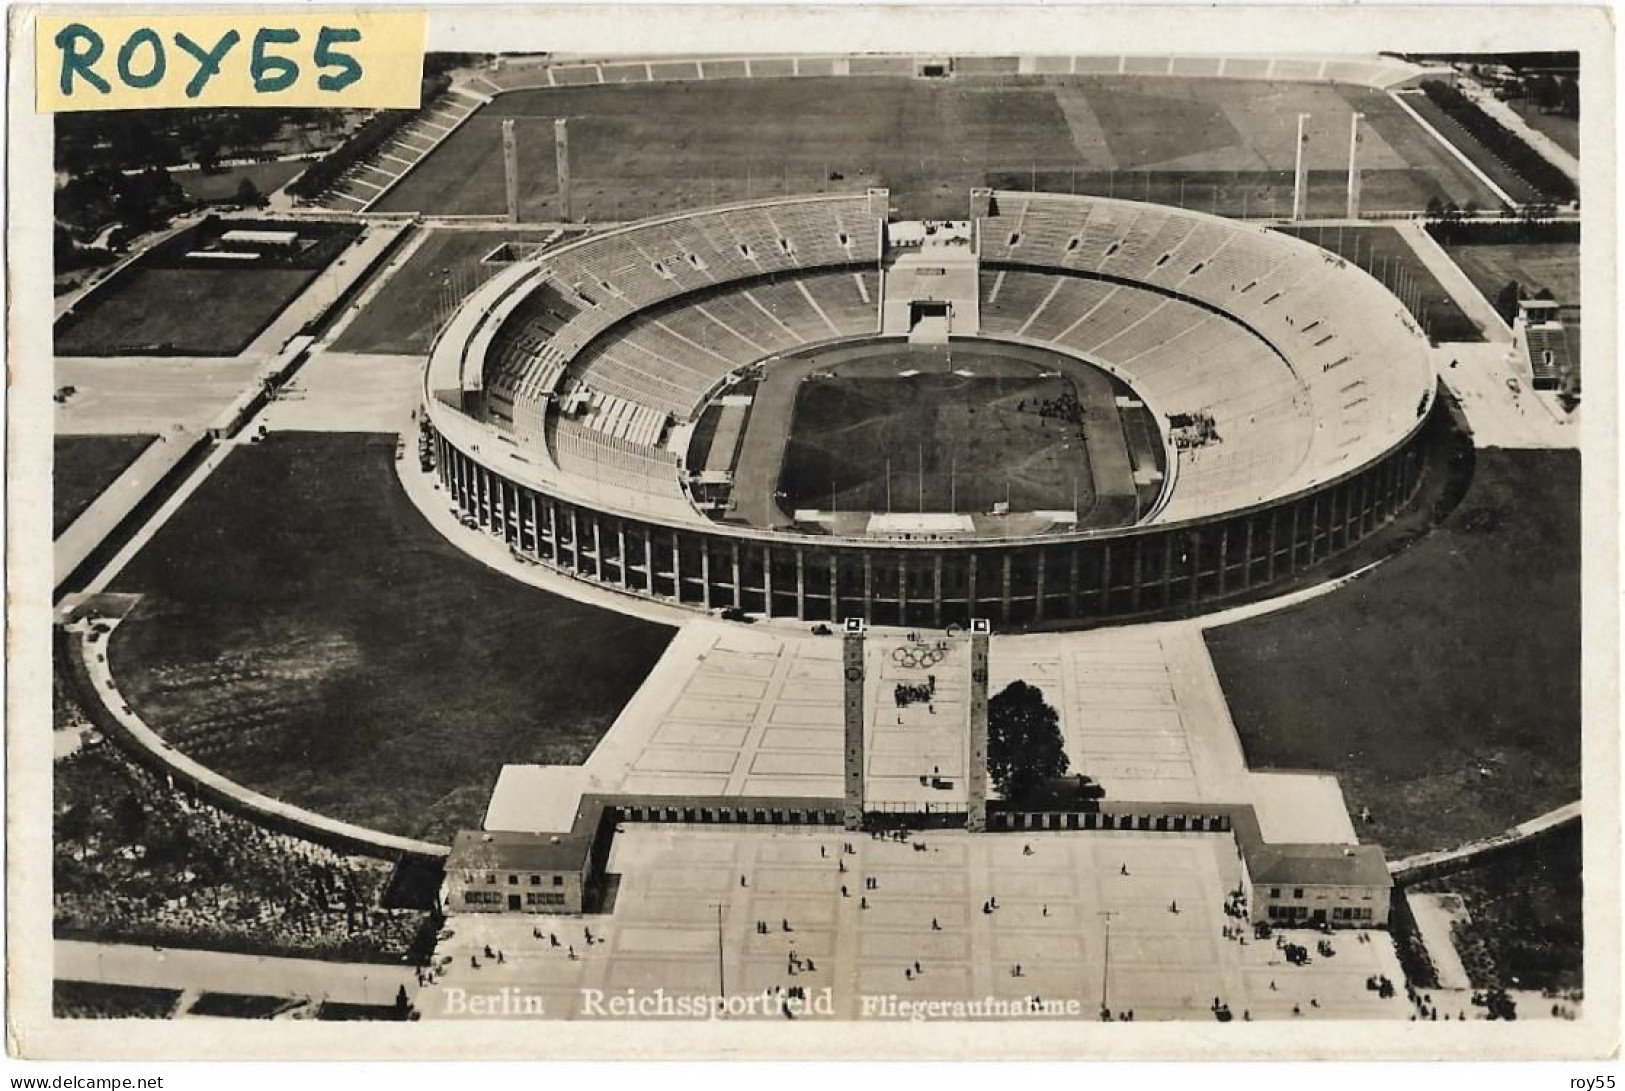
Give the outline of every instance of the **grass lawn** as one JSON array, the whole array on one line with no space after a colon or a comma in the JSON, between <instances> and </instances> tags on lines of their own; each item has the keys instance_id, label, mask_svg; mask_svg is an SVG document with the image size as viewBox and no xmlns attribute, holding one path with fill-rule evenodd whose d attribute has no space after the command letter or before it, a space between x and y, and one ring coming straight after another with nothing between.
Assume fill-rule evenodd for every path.
<instances>
[{"instance_id":1,"label":"grass lawn","mask_svg":"<svg viewBox=\"0 0 1625 1091\"><path fill-rule=\"evenodd\" d=\"M394 833L446 840L459 827L479 825L499 767L506 762L577 763L584 760L669 642L672 630L526 588L471 560L439 536L405 497L394 475L394 436L286 433L237 449L117 578L114 589L144 594L134 613L116 632L109 655L133 706L176 747L253 788L326 814Z\"/></svg>"},{"instance_id":2,"label":"grass lawn","mask_svg":"<svg viewBox=\"0 0 1625 1091\"><path fill-rule=\"evenodd\" d=\"M1578 798L1580 791L1580 671L1579 460L1577 452L1482 449L1464 501L1433 532L1351 586L1297 607L1207 632L1207 641L1251 767L1335 772L1352 812L1368 806L1376 819L1361 834L1397 855L1450 846L1495 832Z\"/></svg>"},{"instance_id":3,"label":"grass lawn","mask_svg":"<svg viewBox=\"0 0 1625 1091\"><path fill-rule=\"evenodd\" d=\"M790 443L780 478L786 508L829 508L834 487L834 510L984 512L1008 498L1014 511L1071 509L1073 481L1078 483L1080 509L1093 507L1093 479L1079 428L1019 410L1017 406L1076 397L1071 381L1062 377L1040 377L1035 367L1032 374L984 378L926 374L911 378L861 377L806 381L797 392Z\"/></svg>"},{"instance_id":4,"label":"grass lawn","mask_svg":"<svg viewBox=\"0 0 1625 1091\"><path fill-rule=\"evenodd\" d=\"M1576 243L1453 244L1444 245L1448 253L1493 307L1501 291L1509 281L1517 280L1528 296L1542 288L1550 290L1557 301L1566 307L1578 307L1580 303L1580 245Z\"/></svg>"},{"instance_id":5,"label":"grass lawn","mask_svg":"<svg viewBox=\"0 0 1625 1091\"><path fill-rule=\"evenodd\" d=\"M1542 112L1531 100L1515 99L1505 103L1512 109L1532 128L1546 136L1571 155L1580 158L1579 126L1578 119Z\"/></svg>"},{"instance_id":6,"label":"grass lawn","mask_svg":"<svg viewBox=\"0 0 1625 1091\"><path fill-rule=\"evenodd\" d=\"M56 435L53 444L53 474L52 489L53 537L58 536L127 468L154 439L152 435Z\"/></svg>"},{"instance_id":7,"label":"grass lawn","mask_svg":"<svg viewBox=\"0 0 1625 1091\"><path fill-rule=\"evenodd\" d=\"M1582 831L1577 824L1501 856L1480 867L1422 885L1423 890L1454 893L1462 897L1471 921L1455 925L1455 944L1474 988L1573 989L1583 986L1583 930Z\"/></svg>"},{"instance_id":8,"label":"grass lawn","mask_svg":"<svg viewBox=\"0 0 1625 1091\"><path fill-rule=\"evenodd\" d=\"M362 231L359 224L307 221L298 222L299 245L291 251L265 250L257 261L243 263L188 257L194 250L241 250L243 243L223 244L221 236L231 229L288 229L288 221L231 220L210 216L156 245L75 306L54 328L55 353L65 356L164 355L234 356L242 352Z\"/></svg>"},{"instance_id":9,"label":"grass lawn","mask_svg":"<svg viewBox=\"0 0 1625 1091\"><path fill-rule=\"evenodd\" d=\"M176 990L62 980L55 980L52 989L52 1017L60 1019L171 1019L181 994Z\"/></svg>"},{"instance_id":10,"label":"grass lawn","mask_svg":"<svg viewBox=\"0 0 1625 1091\"><path fill-rule=\"evenodd\" d=\"M382 199L378 210L495 214L505 207L500 122L518 118L524 213L531 220L557 217L552 119L570 117L575 215L590 220L620 220L708 204L788 193L859 192L866 186L885 185L903 217L964 217L968 190L998 178L1027 189L1035 172L1061 191L1076 174L1078 192L1104 192L1131 171L1149 171L1149 185L1211 171L1232 183L1220 193L1219 211L1265 213L1264 175L1276 180L1276 199L1287 209L1294 150L1293 115L1310 111L1323 126L1312 145L1313 203L1340 210L1337 175L1346 161L1346 120L1356 108L1368 115L1366 203L1372 208L1422 209L1430 196L1487 204L1493 196L1384 95L1356 88L1171 78L968 76L940 83L891 78L775 79L562 88L505 93L475 115ZM1210 193L1192 193L1193 207L1209 208Z\"/></svg>"},{"instance_id":11,"label":"grass lawn","mask_svg":"<svg viewBox=\"0 0 1625 1091\"><path fill-rule=\"evenodd\" d=\"M230 203L236 201L239 188L244 179L250 180L261 195L268 195L303 171L310 164L303 160L281 160L228 167L216 173L206 173L198 169L172 170L170 176L191 199L208 203Z\"/></svg>"},{"instance_id":12,"label":"grass lawn","mask_svg":"<svg viewBox=\"0 0 1625 1091\"><path fill-rule=\"evenodd\" d=\"M434 336L451 308L486 281L508 268L507 264L484 263L481 259L505 242L523 241L542 242L551 232L528 232L509 228L476 229L428 229L428 237L400 268L386 274L389 278L340 335L333 347L338 352L405 354L427 354Z\"/></svg>"},{"instance_id":13,"label":"grass lawn","mask_svg":"<svg viewBox=\"0 0 1625 1091\"><path fill-rule=\"evenodd\" d=\"M178 355L233 356L244 350L317 274L303 269L257 269L144 268L138 264L118 275L116 282L98 291L81 318L56 332L55 351L63 356L132 355Z\"/></svg>"},{"instance_id":14,"label":"grass lawn","mask_svg":"<svg viewBox=\"0 0 1625 1091\"><path fill-rule=\"evenodd\" d=\"M1411 282L1421 287L1420 305L1410 308L1413 314L1437 342L1482 342L1485 334L1461 309L1424 263L1416 255L1406 240L1391 226L1353 227L1280 227L1283 232L1306 240L1349 259L1391 285L1398 283L1398 270L1402 269Z\"/></svg>"}]
</instances>

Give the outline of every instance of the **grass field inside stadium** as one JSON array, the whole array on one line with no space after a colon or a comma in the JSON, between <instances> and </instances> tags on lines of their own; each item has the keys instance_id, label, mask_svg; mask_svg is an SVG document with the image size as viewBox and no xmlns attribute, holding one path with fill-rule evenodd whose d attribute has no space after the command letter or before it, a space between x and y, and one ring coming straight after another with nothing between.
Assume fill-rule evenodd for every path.
<instances>
[{"instance_id":1,"label":"grass field inside stadium","mask_svg":"<svg viewBox=\"0 0 1625 1091\"><path fill-rule=\"evenodd\" d=\"M52 495L53 537L59 536L155 439L150 435L98 435L56 435L53 442Z\"/></svg>"},{"instance_id":2,"label":"grass field inside stadium","mask_svg":"<svg viewBox=\"0 0 1625 1091\"><path fill-rule=\"evenodd\" d=\"M512 260L485 260L506 244L511 254L553 240L556 246L577 237L576 233L503 227L499 228L428 228L427 236L400 267L379 272L382 284L342 331L332 346L336 352L426 355L441 324L462 300L490 279L509 268Z\"/></svg>"},{"instance_id":3,"label":"grass field inside stadium","mask_svg":"<svg viewBox=\"0 0 1625 1091\"><path fill-rule=\"evenodd\" d=\"M225 220L210 217L159 243L80 302L55 326L55 353L62 356L164 355L225 357L240 354L360 234L361 225L346 223ZM297 231L298 242L287 248L225 241L222 235L230 231ZM203 258L195 255L203 251L254 253L254 259Z\"/></svg>"},{"instance_id":4,"label":"grass field inside stadium","mask_svg":"<svg viewBox=\"0 0 1625 1091\"><path fill-rule=\"evenodd\" d=\"M1397 297L1402 281L1421 289L1417 303L1409 307L1416 320L1436 342L1483 342L1485 334L1456 303L1451 295L1398 231L1389 225L1278 227L1281 232L1303 239L1345 258L1391 286Z\"/></svg>"},{"instance_id":5,"label":"grass field inside stadium","mask_svg":"<svg viewBox=\"0 0 1625 1091\"><path fill-rule=\"evenodd\" d=\"M481 109L382 198L377 210L499 215L505 207L500 125L505 118L517 121L524 220L558 218L553 119L569 118L574 216L589 220L620 220L743 199L888 186L902 217L964 217L970 187L999 184L1174 202L1184 187L1187 206L1230 215L1288 213L1298 112L1312 115L1304 154L1311 173L1310 214L1341 213L1349 118L1358 109L1367 119L1360 157L1368 208L1422 210L1431 197L1490 206L1494 195L1385 94L1365 88L1214 79L1004 76L930 82L888 78L774 79L561 88L506 93Z\"/></svg>"},{"instance_id":6,"label":"grass field inside stadium","mask_svg":"<svg viewBox=\"0 0 1625 1091\"><path fill-rule=\"evenodd\" d=\"M779 482L789 507L872 511L983 512L1004 501L1014 510L1072 510L1075 494L1080 512L1094 507L1093 481L1080 427L1038 415L1038 406L1076 401L1077 394L1069 378L1038 373L995 375L924 374L902 379L867 367L855 375L841 368L835 378L804 381L796 397L791 440Z\"/></svg>"},{"instance_id":7,"label":"grass field inside stadium","mask_svg":"<svg viewBox=\"0 0 1625 1091\"><path fill-rule=\"evenodd\" d=\"M1011 513L1076 512L1081 526L1121 525L1134 519L1140 507L1134 465L1160 467L1161 452L1154 424L1133 430L1140 450L1131 454L1123 416L1144 411L1117 400L1133 393L1109 375L1076 360L1029 346L957 341L952 347L886 341L827 346L769 366L754 390L735 464L733 510L753 525L782 525L799 510L820 512L840 532L861 533L870 514L990 515L1001 504ZM998 533L1003 525L977 523L977 533Z\"/></svg>"},{"instance_id":8,"label":"grass field inside stadium","mask_svg":"<svg viewBox=\"0 0 1625 1091\"><path fill-rule=\"evenodd\" d=\"M112 589L142 594L141 602L117 631L108 655L133 708L178 749L251 788L334 817L398 834L446 840L456 828L478 827L499 768L505 762L583 762L668 644L673 630L521 586L464 555L426 523L395 480L393 435L283 433L237 448L120 574Z\"/></svg>"},{"instance_id":9,"label":"grass field inside stadium","mask_svg":"<svg viewBox=\"0 0 1625 1091\"><path fill-rule=\"evenodd\" d=\"M1467 494L1453 512L1424 538L1347 587L1294 608L1207 631L1207 641L1251 768L1325 771L1336 774L1352 814L1369 807L1374 821L1358 826L1362 837L1379 842L1393 855L1446 847L1494 833L1580 797L1580 461L1576 451L1479 449Z\"/></svg>"}]
</instances>

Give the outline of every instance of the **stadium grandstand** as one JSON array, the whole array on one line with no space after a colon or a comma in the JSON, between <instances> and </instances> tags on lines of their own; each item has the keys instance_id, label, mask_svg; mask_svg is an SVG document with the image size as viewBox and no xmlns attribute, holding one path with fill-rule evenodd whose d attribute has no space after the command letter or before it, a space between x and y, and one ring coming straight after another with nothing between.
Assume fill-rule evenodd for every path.
<instances>
[{"instance_id":1,"label":"stadium grandstand","mask_svg":"<svg viewBox=\"0 0 1625 1091\"><path fill-rule=\"evenodd\" d=\"M747 377L773 376L810 349L919 340L880 331L901 293L928 292L931 277L887 276L901 252L944 225L891 222L885 190L859 195L764 200L641 222L548 253L500 274L467 301L438 337L426 374L426 418L442 483L461 511L532 559L632 592L684 603L814 619L840 617L848 605L874 619L929 624L987 613L1007 624L1129 614L1216 598L1278 579L1356 543L1405 505L1419 480L1417 438L1433 404L1434 378L1425 337L1397 300L1366 273L1314 245L1254 226L1172 207L1111 199L981 190L972 192L966 241L974 267L948 350L1038 350L1106 372L1130 391L1118 403L1149 409L1162 436L1118 442L1157 451L1159 495L1124 526L1102 527L1005 510L986 517L924 512L924 480L915 529L962 525L964 534L897 533L898 518L874 519L869 533L782 516L753 526L699 500L700 484L776 481L777 466L743 469L730 461L740 414L729 414L728 452L690 457L689 444L707 407ZM945 301L917 312L956 311Z\"/></svg>"}]
</instances>

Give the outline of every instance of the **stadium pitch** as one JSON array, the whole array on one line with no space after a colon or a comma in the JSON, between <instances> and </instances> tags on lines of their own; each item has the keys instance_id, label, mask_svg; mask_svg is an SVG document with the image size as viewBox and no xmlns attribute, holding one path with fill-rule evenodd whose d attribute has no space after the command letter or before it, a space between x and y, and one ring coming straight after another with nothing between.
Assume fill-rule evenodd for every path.
<instances>
[{"instance_id":1,"label":"stadium pitch","mask_svg":"<svg viewBox=\"0 0 1625 1091\"><path fill-rule=\"evenodd\" d=\"M1133 430L1149 449L1131 456L1117 398L1132 395L1125 385L1080 361L1027 347L984 343L946 347L879 342L818 350L768 368L756 390L736 464L737 509L749 521L766 526L806 509L832 513L989 513L1006 504L1009 512L1074 511L1083 526L1119 525L1133 520L1139 511L1134 465L1161 459L1154 431Z\"/></svg>"}]
</instances>

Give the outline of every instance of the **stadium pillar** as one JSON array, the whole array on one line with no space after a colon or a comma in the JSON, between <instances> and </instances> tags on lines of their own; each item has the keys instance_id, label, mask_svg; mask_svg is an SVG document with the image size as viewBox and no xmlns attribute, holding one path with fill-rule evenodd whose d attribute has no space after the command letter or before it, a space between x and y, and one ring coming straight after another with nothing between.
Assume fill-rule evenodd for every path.
<instances>
[{"instance_id":1,"label":"stadium pillar","mask_svg":"<svg viewBox=\"0 0 1625 1091\"><path fill-rule=\"evenodd\" d=\"M796 615L798 619L806 620L806 588L805 557L804 550L798 547L795 552L796 590Z\"/></svg>"},{"instance_id":2,"label":"stadium pillar","mask_svg":"<svg viewBox=\"0 0 1625 1091\"><path fill-rule=\"evenodd\" d=\"M703 538L699 540L701 561L702 605L708 610L712 608L711 593L711 574L709 541Z\"/></svg>"},{"instance_id":3,"label":"stadium pillar","mask_svg":"<svg viewBox=\"0 0 1625 1091\"><path fill-rule=\"evenodd\" d=\"M1003 621L1008 624L1011 620L1012 582L1012 557L1007 551L1002 558L1001 573L1001 608Z\"/></svg>"},{"instance_id":4,"label":"stadium pillar","mask_svg":"<svg viewBox=\"0 0 1625 1091\"><path fill-rule=\"evenodd\" d=\"M940 628L942 624L943 572L943 555L939 552L933 555L933 625Z\"/></svg>"},{"instance_id":5,"label":"stadium pillar","mask_svg":"<svg viewBox=\"0 0 1625 1091\"><path fill-rule=\"evenodd\" d=\"M558 198L558 216L561 221L572 221L571 202L571 182L569 158L568 129L567 119L561 118L554 121Z\"/></svg>"},{"instance_id":6,"label":"stadium pillar","mask_svg":"<svg viewBox=\"0 0 1625 1091\"><path fill-rule=\"evenodd\" d=\"M739 542L736 538L732 543L731 556L731 567L733 606L737 609L742 609L744 604L743 597L741 554Z\"/></svg>"},{"instance_id":7,"label":"stadium pillar","mask_svg":"<svg viewBox=\"0 0 1625 1091\"><path fill-rule=\"evenodd\" d=\"M507 213L510 224L520 222L519 179L519 172L516 133L516 120L509 118L502 122L502 138L504 161Z\"/></svg>"},{"instance_id":8,"label":"stadium pillar","mask_svg":"<svg viewBox=\"0 0 1625 1091\"><path fill-rule=\"evenodd\" d=\"M772 554L770 545L762 544L763 608L764 615L770 619L773 615L773 599Z\"/></svg>"},{"instance_id":9,"label":"stadium pillar","mask_svg":"<svg viewBox=\"0 0 1625 1091\"><path fill-rule=\"evenodd\" d=\"M1352 220L1360 218L1361 182L1358 160L1358 147L1361 141L1360 134L1360 123L1364 117L1363 113L1355 112L1351 118L1348 173L1347 208L1347 217Z\"/></svg>"},{"instance_id":10,"label":"stadium pillar","mask_svg":"<svg viewBox=\"0 0 1625 1091\"><path fill-rule=\"evenodd\" d=\"M1297 133L1294 174L1293 200L1291 220L1295 221L1302 220L1305 216L1306 205L1305 178L1306 173L1304 151L1307 138L1305 130L1306 123L1310 115L1300 113L1297 117Z\"/></svg>"},{"instance_id":11,"label":"stadium pillar","mask_svg":"<svg viewBox=\"0 0 1625 1091\"><path fill-rule=\"evenodd\" d=\"M845 621L843 639L845 756L844 828L856 831L863 825L864 779L864 696L865 658L864 654L865 622L863 618L849 618Z\"/></svg>"},{"instance_id":12,"label":"stadium pillar","mask_svg":"<svg viewBox=\"0 0 1625 1091\"><path fill-rule=\"evenodd\" d=\"M970 732L967 774L967 828L969 832L982 832L986 830L987 790L988 698L989 623L984 619L972 619L971 624L971 647Z\"/></svg>"}]
</instances>

